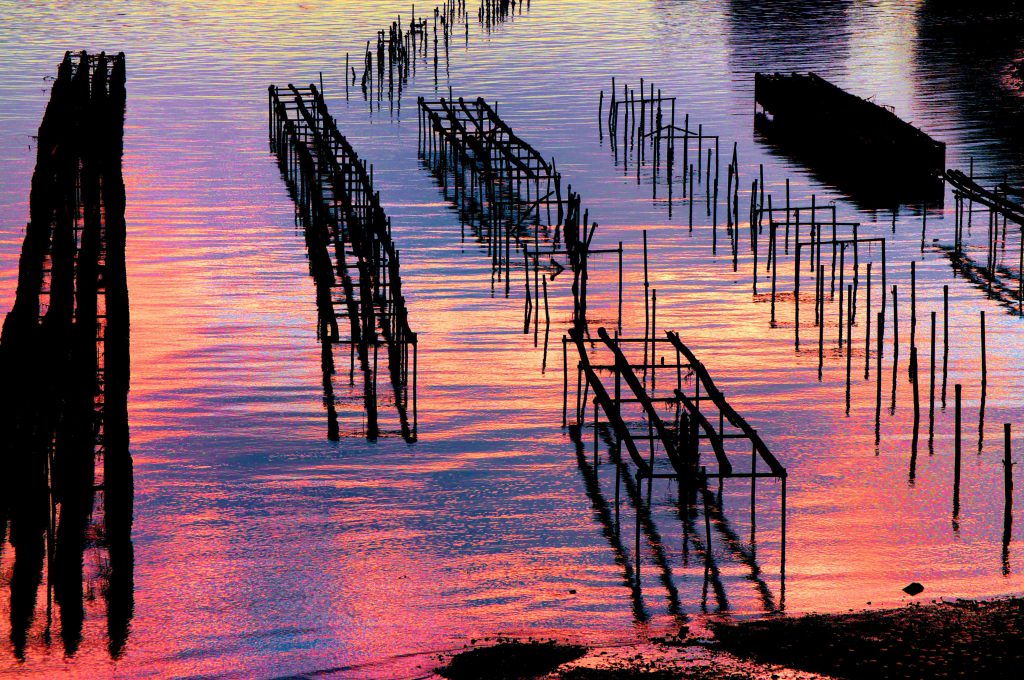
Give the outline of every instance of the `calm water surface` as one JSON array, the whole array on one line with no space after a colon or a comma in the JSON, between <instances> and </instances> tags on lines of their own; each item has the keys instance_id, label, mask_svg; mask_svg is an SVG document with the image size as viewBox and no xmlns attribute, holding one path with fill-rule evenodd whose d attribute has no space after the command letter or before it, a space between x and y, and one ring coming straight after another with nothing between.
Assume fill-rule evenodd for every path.
<instances>
[{"instance_id":1,"label":"calm water surface","mask_svg":"<svg viewBox=\"0 0 1024 680\"><path fill-rule=\"evenodd\" d=\"M463 242L457 216L417 158L415 96L435 94L432 62L420 63L399 111L344 95L344 58L410 6L391 2L142 2L0 3L3 104L0 114L0 308L13 301L34 153L33 138L63 49L126 51L129 95L125 146L132 332L131 430L136 473L134 615L125 653L112 661L105 642L102 562L85 557L90 591L82 648L67 658L56 626L49 632L43 591L23 662L9 645L10 545L0 554L0 672L270 676L330 669L354 677L416 677L434 653L486 635L552 633L592 641L627 641L673 629L688 615L754 615L780 605L778 483L759 486L756 561L750 560L749 486L736 482L723 499L736 542L713 542L719 585L704 592L704 562L685 547L673 489L655 484L653 517L661 539L641 541L643 592L635 596L624 580L632 557L632 510L624 504L620 541L599 496L613 494L611 465L594 472L561 425L560 335L570 316L569 283L563 276L551 285L553 325L549 367L522 328L522 293L492 289L488 257L469 237ZM891 212L862 209L753 137L753 71L812 70L886 105L948 143L947 164L986 174L1020 171L1022 98L1003 90L1003 72L1020 47L993 34L980 45L926 3L789 2L758 9L745 2L538 2L489 34L472 19L468 44L454 40L436 90L499 101L501 116L558 166L600 225L597 241L626 247L625 331L643 332L640 232L648 229L659 328L678 330L790 472L785 610L799 612L899 604L911 579L926 584L925 597L988 596L1021 591L1023 521L1017 520L1007 552L1002 549L1002 422L1023 427L1020 318L957 275L940 247L952 243L952 200L929 210L927 245L921 252L919 208ZM652 199L650 182L623 169L598 131L597 100L612 78L651 79L723 143L722 163L736 140L742 177L741 216L759 163L776 201L789 177L794 201L838 201L838 215L889 241L888 282L900 287L900 377L891 413L888 350L879 445L874 444L874 357L870 381L855 368L849 416L844 413L845 361L832 336L820 384L811 327L802 352L794 352L792 298L779 304L779 323L772 328L766 296L752 296L750 253L741 249L738 272L723 248L715 257L702 202L690 234L684 200ZM412 326L420 333L419 442L360 439L359 395L340 385L343 440L327 442L313 290L294 209L266 140L266 86L315 81L321 71L330 107L350 141L370 161L400 249ZM926 369L928 312L941 310L943 284L950 285L950 385L963 382L965 454L959 523L951 522L952 409L937 411L933 454L922 441L914 481L908 479L912 431L911 387L906 377L910 260L917 260L918 346ZM614 276L607 262L595 272L593 315L614 324ZM979 434L978 310L987 311L989 373L983 427ZM1009 234L1003 262L1016 276L1018 236ZM984 225L972 231L969 253L983 259ZM857 323L853 365L864 365L863 324ZM780 262L780 288L791 292L792 262Z\"/></svg>"}]
</instances>

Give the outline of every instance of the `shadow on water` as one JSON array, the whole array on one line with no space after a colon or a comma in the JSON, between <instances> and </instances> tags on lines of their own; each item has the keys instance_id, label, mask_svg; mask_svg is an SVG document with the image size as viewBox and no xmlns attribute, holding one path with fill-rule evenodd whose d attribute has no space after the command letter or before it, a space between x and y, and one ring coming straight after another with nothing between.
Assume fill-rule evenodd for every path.
<instances>
[{"instance_id":1,"label":"shadow on water","mask_svg":"<svg viewBox=\"0 0 1024 680\"><path fill-rule=\"evenodd\" d=\"M127 409L130 370L128 298L125 267L125 192L122 171L125 77L124 57L82 54L63 58L39 132L37 167L32 179L30 217L23 246L15 303L4 322L0 345L0 368L11 387L1 395L0 426L7 435L0 443L0 465L4 469L0 522L14 552L10 590L10 637L15 658L25 659L34 620L40 615L40 587L45 583L45 624L42 643L50 645L55 603L65 656L74 656L81 645L87 605L98 587L107 605L108 651L115 660L123 654L133 613L133 550L131 541L133 488Z\"/></svg>"},{"instance_id":2,"label":"shadow on water","mask_svg":"<svg viewBox=\"0 0 1024 680\"><path fill-rule=\"evenodd\" d=\"M595 432L595 448L593 458L589 457L584 439L585 426L573 424L568 425L568 433L574 445L578 466L596 517L615 555L615 562L623 568L623 582L630 590L635 621L642 623L649 621L651 614L644 600L640 569L636 567L641 535L646 539L656 568L657 578L667 595L667 612L681 624L687 621L686 609L671 565L675 558L658 528L654 516L655 506L647 499L641 481L634 479L633 471L619 453L613 433L602 422ZM691 567L690 548L705 566L699 606L701 611L707 612L709 589L714 598L716 612L723 613L730 610L729 598L717 552L700 537L703 531L698 525L701 502L708 513L708 520L721 539L727 552L746 569L745 578L755 587L762 610L769 614L783 610L764 578L753 545L746 545L725 516L721 501L710 489L687 489L679 482L677 502L673 503L674 511L683 528L681 559L683 569ZM628 523L624 535L619 509L623 502L635 512L636 526L631 538ZM614 482L602 481L600 475L602 457L614 473ZM602 486L614 483L611 501ZM627 546L632 537L634 543L632 549ZM598 446L605 451L599 455Z\"/></svg>"}]
</instances>

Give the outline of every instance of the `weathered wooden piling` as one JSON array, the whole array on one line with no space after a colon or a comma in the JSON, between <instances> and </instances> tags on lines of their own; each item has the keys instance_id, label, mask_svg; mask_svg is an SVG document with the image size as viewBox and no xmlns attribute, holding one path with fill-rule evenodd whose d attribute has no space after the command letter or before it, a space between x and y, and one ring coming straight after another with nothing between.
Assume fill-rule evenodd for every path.
<instances>
[{"instance_id":1,"label":"weathered wooden piling","mask_svg":"<svg viewBox=\"0 0 1024 680\"><path fill-rule=\"evenodd\" d=\"M959 502L960 494L961 468L961 453L962 449L961 444L961 384L954 384L955 417L954 430L954 470L953 493L953 518L959 517L960 504Z\"/></svg>"},{"instance_id":2,"label":"weathered wooden piling","mask_svg":"<svg viewBox=\"0 0 1024 680\"><path fill-rule=\"evenodd\" d=\"M1004 480L1004 520L1005 534L1009 535L1009 529L1012 523L1013 487L1012 469L1014 464L1012 459L1011 438L1011 423L1004 423L1004 456L1003 460Z\"/></svg>"},{"instance_id":3,"label":"weathered wooden piling","mask_svg":"<svg viewBox=\"0 0 1024 680\"><path fill-rule=\"evenodd\" d=\"M980 310L980 341L981 363L981 378L983 389L987 384L987 362L986 339L986 333L985 310Z\"/></svg>"},{"instance_id":4,"label":"weathered wooden piling","mask_svg":"<svg viewBox=\"0 0 1024 680\"><path fill-rule=\"evenodd\" d=\"M916 346L916 327L917 323L916 306L916 262L911 260L911 307L910 330L910 347ZM915 379L912 373L908 373L910 381Z\"/></svg>"},{"instance_id":5,"label":"weathered wooden piling","mask_svg":"<svg viewBox=\"0 0 1024 680\"><path fill-rule=\"evenodd\" d=\"M866 321L865 326L865 355L864 378L865 380L869 379L869 372L871 341L871 322L872 318L871 313L871 271L872 263L867 263L865 304L866 306L865 317Z\"/></svg>"},{"instance_id":6,"label":"weathered wooden piling","mask_svg":"<svg viewBox=\"0 0 1024 680\"><path fill-rule=\"evenodd\" d=\"M847 330L846 357L846 415L848 416L850 412L851 392L852 344L853 309L852 284L848 284L847 295L848 307L846 317Z\"/></svg>"},{"instance_id":7,"label":"weathered wooden piling","mask_svg":"<svg viewBox=\"0 0 1024 680\"><path fill-rule=\"evenodd\" d=\"M895 412L896 401L899 349L899 330L897 301L898 293L896 283L892 287L893 319L893 355L892 378L892 399L890 409L890 413Z\"/></svg>"},{"instance_id":8,"label":"weathered wooden piling","mask_svg":"<svg viewBox=\"0 0 1024 680\"><path fill-rule=\"evenodd\" d=\"M880 421L882 389L882 375L884 324L884 312L880 311L877 314L877 330L876 334L877 338L876 365L876 398L875 421L875 439L876 447L879 442L880 436Z\"/></svg>"},{"instance_id":9,"label":"weathered wooden piling","mask_svg":"<svg viewBox=\"0 0 1024 680\"><path fill-rule=\"evenodd\" d=\"M824 342L824 315L820 313L820 321L818 325L819 329L818 368L818 381L821 382L823 375L823 368L824 352L823 348ZM824 265L819 265L818 271L817 286L819 301L820 299L822 305L824 301Z\"/></svg>"},{"instance_id":10,"label":"weathered wooden piling","mask_svg":"<svg viewBox=\"0 0 1024 680\"><path fill-rule=\"evenodd\" d=\"M930 328L930 360L929 405L929 453L933 452L934 426L935 392L936 360L936 312L932 311L930 317L931 321Z\"/></svg>"},{"instance_id":11,"label":"weathered wooden piling","mask_svg":"<svg viewBox=\"0 0 1024 680\"><path fill-rule=\"evenodd\" d=\"M918 352L917 347L912 345L910 349L910 364L913 400L913 438L912 443L913 455L916 460L919 436L920 420L920 404L918 372Z\"/></svg>"},{"instance_id":12,"label":"weathered wooden piling","mask_svg":"<svg viewBox=\"0 0 1024 680\"><path fill-rule=\"evenodd\" d=\"M949 342L949 324L948 326L949 292L948 285L943 285L943 351L942 374L941 401L943 410L946 406L946 390L948 370Z\"/></svg>"}]
</instances>

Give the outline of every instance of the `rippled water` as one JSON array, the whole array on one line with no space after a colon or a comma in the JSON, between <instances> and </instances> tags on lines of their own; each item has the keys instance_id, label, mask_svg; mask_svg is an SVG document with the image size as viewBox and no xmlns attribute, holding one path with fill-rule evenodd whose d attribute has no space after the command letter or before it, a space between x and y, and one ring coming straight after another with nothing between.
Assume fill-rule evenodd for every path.
<instances>
[{"instance_id":1,"label":"rippled water","mask_svg":"<svg viewBox=\"0 0 1024 680\"><path fill-rule=\"evenodd\" d=\"M640 600L625 583L624 563L632 559L632 513L625 503L622 539L609 532L588 463L561 425L560 335L570 316L568 281L552 284L554 352L542 373L542 354L522 332L522 295L492 292L489 259L470 238L463 243L458 218L416 156L415 96L435 94L432 65L421 63L398 112L344 96L344 61L407 6L404 2L141 2L125 3L0 3L5 103L0 110L0 300L5 311L12 301L34 155L33 137L64 49L124 50L129 63L125 165L132 328L131 428L136 475L134 611L126 652L111 661L104 640L102 597L88 601L83 645L72 659L48 637L42 596L24 663L0 650L0 669L37 673L202 674L274 675L336 668L356 676L416 676L434 653L487 634L555 632L587 640L627 640L672 628L685 613L757 614L781 599L777 483L760 487L755 577L728 544L715 545L721 588L704 594L704 562L686 553L672 489L655 484L653 499L664 571L645 536ZM643 332L640 233L648 229L659 328L677 329L790 472L785 610L828 611L901 602L909 580L925 583L925 597L985 596L1020 591L1020 520L1002 554L1002 422L1022 426L1019 318L955 272L939 246L952 244L952 200L928 213L928 246L920 252L920 211L904 208L899 215L861 210L753 137L753 71L812 70L880 102L947 143L947 165L987 174L1019 172L1023 151L1020 98L1001 88L1003 71L1021 48L991 30L979 42L929 3L694 3L642 0L612 3L538 2L489 34L471 20L468 45L454 39L436 90L499 101L502 118L557 165L600 224L598 242L626 244L625 331ZM901 289L901 371L907 370L909 262L917 259L918 348L926 359L928 312L941 309L943 284L950 285L950 385L963 382L965 450L959 524L951 522L952 408L937 412L933 455L921 444L914 482L908 480L911 440L910 384L899 379L895 413L889 414L887 371L879 446L874 437L874 378L854 377L850 415L844 416L844 359L829 351L820 384L811 327L803 351L793 352L792 302L780 303L778 327L771 327L767 299L750 293L750 253L741 251L738 273L723 250L711 256L711 232L700 210L691 235L681 198L672 208L624 171L598 133L597 95L613 78L651 79L707 130L737 143L743 181L749 183L763 162L767 189L777 198L790 177L794 201L837 199L840 218L863 222L862 234L889 238L888 278ZM420 333L419 442L327 440L313 290L291 200L267 144L266 86L315 81L322 71L329 106L358 152L370 161L400 249L412 326ZM983 442L979 445L978 310L988 316L988 380ZM750 537L747 486L727 487L725 509L742 547ZM595 272L593 314L614 323L612 270ZM338 406L350 431L360 429L358 393ZM1010 229L1004 263L1015 271L1017 239ZM8 546L0 559L5 592L13 558ZM7 640L9 603L0 596L0 629ZM791 291L791 263L780 263L780 287ZM971 233L972 255L985 243L984 225ZM609 494L611 466L604 466L596 488Z\"/></svg>"}]
</instances>

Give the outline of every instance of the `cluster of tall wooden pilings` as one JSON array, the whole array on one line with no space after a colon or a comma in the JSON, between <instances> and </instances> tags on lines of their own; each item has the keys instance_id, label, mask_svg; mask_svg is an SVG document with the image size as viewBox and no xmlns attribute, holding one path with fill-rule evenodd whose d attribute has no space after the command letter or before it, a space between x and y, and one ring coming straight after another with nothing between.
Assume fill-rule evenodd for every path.
<instances>
[{"instance_id":1,"label":"cluster of tall wooden pilings","mask_svg":"<svg viewBox=\"0 0 1024 680\"><path fill-rule=\"evenodd\" d=\"M706 561L705 578L714 581L716 592L722 589L712 545L714 525L722 540L751 571L768 610L784 609L786 544L786 471L755 430L729 403L704 366L674 331L659 337L653 322L644 337L625 337L597 328L598 343L580 328L573 328L563 340L563 422L578 434L589 420L594 434L594 461L586 465L581 451L581 466L592 478L591 497L600 494L598 481L600 437L603 431L615 477L613 532L617 535L621 491L623 487L636 511L632 569L627 569L627 578L639 589L641 570L641 534L648 536L663 583L673 592L674 587L661 539L650 513L650 489L654 479L672 479L679 485L680 517L686 529L684 552L691 543ZM760 577L761 570L750 546L743 546L725 518L721 504L724 481L738 478L750 481L751 547L756 524L758 479L771 478L781 480L780 537L780 598L777 603ZM574 415L569 419L570 385L569 345L577 356ZM704 532L692 530L700 507L704 518ZM642 486L645 479L648 486L645 502ZM717 479L717 498L710 482Z\"/></svg>"},{"instance_id":2,"label":"cluster of tall wooden pilings","mask_svg":"<svg viewBox=\"0 0 1024 680\"><path fill-rule=\"evenodd\" d=\"M874 419L876 451L881 441L881 410L896 413L898 383L903 376L912 386L913 425L908 468L908 483L916 480L919 449L926 445L929 456L934 453L936 411L947 409L947 396L955 411L952 522L954 530L959 530L962 438L961 400L965 385L949 385L950 326L949 286L943 286L941 310L921 312L918 306L917 261L909 262L909 290L887 282L886 237L866 235L863 223L837 220L836 203L821 204L812 194L809 204L790 203L788 180L785 199L774 208L772 194L759 199L756 185L751 189L750 228L755 300L769 297L758 293L758 235L767 230L766 274L771 280L771 321L776 321L777 271L779 258L792 253L794 324L794 345L799 353L806 343L805 328L814 328L811 342L817 345L818 380L822 380L826 356L838 356L845 364L846 414L850 415L852 382L861 369L852 366L855 352L863 358L863 381L874 380L875 400ZM941 247L961 272L1019 315L1020 278L1014 279L1009 267L996 264L1005 249L1007 221L1020 227L1019 208L1012 199L1015 189L1005 178L992 189L980 188L980 179L954 169L946 174L957 199L953 246ZM980 364L977 452L983 451L987 390L986 318L983 310L979 312ZM980 265L967 255L963 237L973 214L981 212L987 219L986 265ZM1010 537L1012 497L1012 453L1008 436L1004 444L1005 489L1004 554ZM927 240L927 210L922 205L920 239L922 254ZM814 304L810 313L801 312L809 302ZM1014 282L1014 287L1000 281L1000 277ZM896 231L895 210L891 230ZM891 333L888 350L884 339Z\"/></svg>"},{"instance_id":3,"label":"cluster of tall wooden pilings","mask_svg":"<svg viewBox=\"0 0 1024 680\"><path fill-rule=\"evenodd\" d=\"M386 360L401 435L412 442L417 436L417 335L410 327L400 272L400 254L391 237L391 224L373 187L372 172L340 132L316 85L300 88L289 84L286 88L269 87L270 140L295 199L299 222L303 225L309 256L309 267L316 289L329 437L336 440L340 435L331 376L336 372L333 345L348 344L350 381L354 381L357 362L363 383L362 398L366 418L365 435L372 440L380 435L378 383L378 365ZM342 325L348 329L347 338L343 338Z\"/></svg>"},{"instance_id":4,"label":"cluster of tall wooden pilings","mask_svg":"<svg viewBox=\"0 0 1024 680\"><path fill-rule=\"evenodd\" d=\"M412 5L408 21L400 15L386 28L378 30L375 40L367 41L362 56L345 53L345 93L348 100L352 89L362 92L363 99L380 103L386 98L392 110L401 105L401 96L418 67L432 69L435 89L439 86L442 68L446 78L449 70L449 50L458 38L468 47L471 14L467 9L466 0L447 0L425 15L417 15L416 6ZM479 23L488 32L514 15L517 7L520 14L530 3L511 0L481 0L476 12Z\"/></svg>"},{"instance_id":5,"label":"cluster of tall wooden pilings","mask_svg":"<svg viewBox=\"0 0 1024 680\"><path fill-rule=\"evenodd\" d=\"M4 434L0 444L0 550L7 532L15 553L10 581L11 640L17 657L23 658L36 615L39 592L45 573L47 632L50 628L54 601L58 606L61 639L68 656L75 654L82 640L85 599L98 590L106 600L109 653L116 659L124 649L133 607L131 534L133 499L132 463L128 440L127 397L129 386L129 315L125 260L125 192L122 169L125 92L125 56L81 53L64 55L38 133L36 166L32 178L28 222L19 265L16 298L0 333L0 371L5 379L0 417ZM103 569L87 567L86 552L97 552Z\"/></svg>"},{"instance_id":6,"label":"cluster of tall wooden pilings","mask_svg":"<svg viewBox=\"0 0 1024 680\"><path fill-rule=\"evenodd\" d=\"M530 4L529 0L520 0L517 4L516 0L481 0L477 11L478 21L488 30L506 21L516 14L518 4L518 12L521 14L524 6L528 9Z\"/></svg>"},{"instance_id":7,"label":"cluster of tall wooden pilings","mask_svg":"<svg viewBox=\"0 0 1024 680\"><path fill-rule=\"evenodd\" d=\"M669 215L672 216L674 188L679 183L682 197L687 200L690 230L693 226L695 204L699 202L699 189L703 186L706 217L717 216L719 168L719 136L706 132L702 123L691 128L690 114L680 110L677 119L676 98L665 95L651 83L640 79L639 93L624 82L619 89L613 76L608 98L608 108L605 114L605 90L599 93L598 129L602 141L606 129L616 164L621 160L624 173L629 174L631 156L637 184L641 183L642 173L649 168L653 199L657 199L659 183L665 182Z\"/></svg>"}]
</instances>

